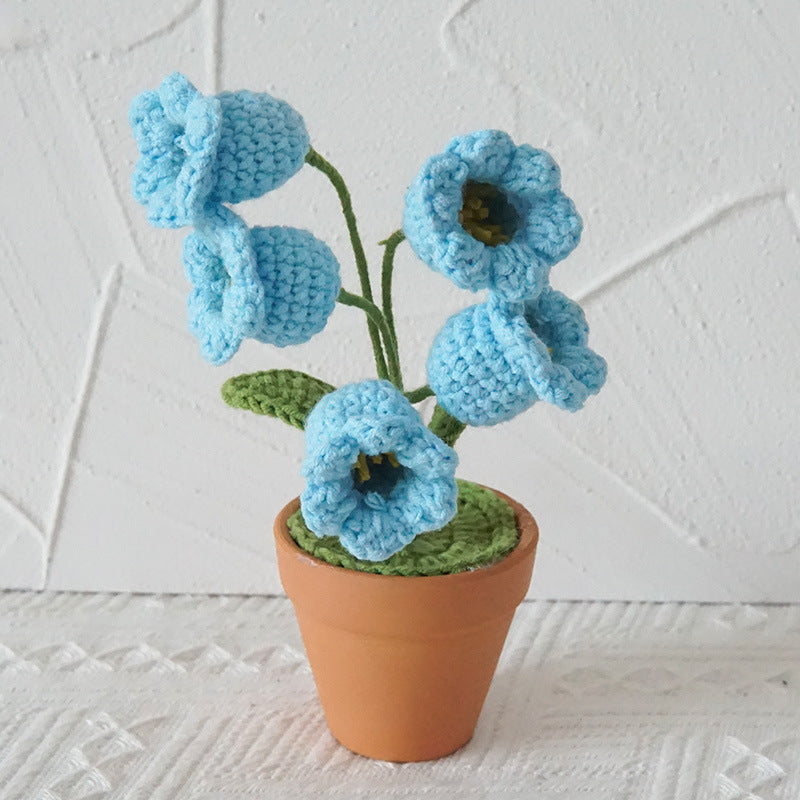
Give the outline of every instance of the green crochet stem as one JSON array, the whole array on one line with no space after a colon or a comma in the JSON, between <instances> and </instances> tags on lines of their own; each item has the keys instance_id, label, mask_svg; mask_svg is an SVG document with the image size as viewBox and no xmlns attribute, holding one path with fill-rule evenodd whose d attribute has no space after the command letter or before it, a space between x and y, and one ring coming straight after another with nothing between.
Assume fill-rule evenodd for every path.
<instances>
[{"instance_id":1,"label":"green crochet stem","mask_svg":"<svg viewBox=\"0 0 800 800\"><path fill-rule=\"evenodd\" d=\"M427 384L416 389L405 392L406 398L413 404L423 400L434 395L435 393L430 386Z\"/></svg>"},{"instance_id":2,"label":"green crochet stem","mask_svg":"<svg viewBox=\"0 0 800 800\"><path fill-rule=\"evenodd\" d=\"M428 427L435 434L448 446L453 447L459 437L467 425L451 415L437 403L434 409L433 415Z\"/></svg>"},{"instance_id":3,"label":"green crochet stem","mask_svg":"<svg viewBox=\"0 0 800 800\"><path fill-rule=\"evenodd\" d=\"M382 310L374 303L366 255L360 237L349 191L343 178L336 168L314 149L310 147L304 161L326 175L337 192L348 230L361 286L361 297L342 288L337 298L340 303L358 308L364 311L367 317L367 325L373 349L378 377L390 380L402 393L403 384L397 337L392 306L392 279L396 249L405 238L403 231L399 229L381 243L385 248L382 262L381 281ZM447 444L452 447L467 425L450 415L437 403L429 426L430 430ZM432 388L426 385L405 393L410 402L415 403L434 395ZM248 398L248 407L254 410L252 400ZM300 415L296 415L291 424L297 424Z\"/></svg>"},{"instance_id":4,"label":"green crochet stem","mask_svg":"<svg viewBox=\"0 0 800 800\"><path fill-rule=\"evenodd\" d=\"M402 393L403 383L397 348L387 322L380 310L374 303L360 296L341 289L337 298L340 303L362 309L367 315L368 319L374 323L382 335L386 346L388 358L388 369L384 366L382 375L381 364L377 364L379 377L384 379L388 378Z\"/></svg>"},{"instance_id":5,"label":"green crochet stem","mask_svg":"<svg viewBox=\"0 0 800 800\"><path fill-rule=\"evenodd\" d=\"M402 230L397 230L385 240L379 243L385 247L382 265L381 285L382 291L382 303L383 313L395 342L396 347L398 343L394 321L392 306L392 281L395 251L406 237Z\"/></svg>"},{"instance_id":6,"label":"green crochet stem","mask_svg":"<svg viewBox=\"0 0 800 800\"><path fill-rule=\"evenodd\" d=\"M324 173L333 185L338 195L348 230L360 281L362 297L372 303L373 298L366 256L360 237L349 191L342 176L335 167L311 147L305 157L306 163ZM376 367L379 377L385 377L387 373L387 365L383 350L379 333L379 325L372 317L367 316L367 325L374 353Z\"/></svg>"}]
</instances>

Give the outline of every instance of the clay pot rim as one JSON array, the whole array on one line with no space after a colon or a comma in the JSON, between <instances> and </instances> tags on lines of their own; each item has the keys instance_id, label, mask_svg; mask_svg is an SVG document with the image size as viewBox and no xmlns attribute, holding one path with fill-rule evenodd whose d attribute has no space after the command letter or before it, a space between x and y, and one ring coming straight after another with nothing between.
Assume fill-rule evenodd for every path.
<instances>
[{"instance_id":1,"label":"clay pot rim","mask_svg":"<svg viewBox=\"0 0 800 800\"><path fill-rule=\"evenodd\" d=\"M442 582L446 581L455 584L485 579L492 579L500 573L512 569L527 558L537 548L539 536L538 526L533 516L523 505L499 490L480 484L476 484L491 491L508 502L514 511L516 526L519 533L519 540L514 549L501 559L486 566L438 575L387 575L357 570L331 564L312 555L299 546L291 536L288 529L288 519L300 508L300 498L296 497L283 507L276 518L274 528L277 544L294 552L296 557L307 562L309 566L324 569L332 579L339 576L349 581L396 583L409 581Z\"/></svg>"}]
</instances>

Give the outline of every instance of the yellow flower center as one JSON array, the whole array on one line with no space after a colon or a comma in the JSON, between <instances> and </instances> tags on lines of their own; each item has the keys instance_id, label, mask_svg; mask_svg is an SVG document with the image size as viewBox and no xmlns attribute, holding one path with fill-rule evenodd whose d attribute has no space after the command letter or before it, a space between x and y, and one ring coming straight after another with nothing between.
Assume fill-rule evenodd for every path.
<instances>
[{"instance_id":1,"label":"yellow flower center","mask_svg":"<svg viewBox=\"0 0 800 800\"><path fill-rule=\"evenodd\" d=\"M466 181L462 191L463 205L459 212L459 222L465 231L474 238L489 246L493 247L510 242L518 227L518 214L504 193L492 184L473 181Z\"/></svg>"}]
</instances>

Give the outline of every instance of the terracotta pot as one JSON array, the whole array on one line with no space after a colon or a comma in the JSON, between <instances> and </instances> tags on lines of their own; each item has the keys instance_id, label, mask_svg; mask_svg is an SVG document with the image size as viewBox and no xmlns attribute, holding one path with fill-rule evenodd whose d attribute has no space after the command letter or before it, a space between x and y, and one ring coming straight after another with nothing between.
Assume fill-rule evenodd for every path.
<instances>
[{"instance_id":1,"label":"terracotta pot","mask_svg":"<svg viewBox=\"0 0 800 800\"><path fill-rule=\"evenodd\" d=\"M485 568L445 576L419 577L383 576L331 566L300 549L288 533L287 520L300 506L296 498L277 517L274 528L281 581L295 611L326 719L333 735L350 750L372 758L400 762L430 760L452 753L471 739L516 608L529 587L539 531L529 511L499 492L515 509L521 542L504 560Z\"/></svg>"}]
</instances>

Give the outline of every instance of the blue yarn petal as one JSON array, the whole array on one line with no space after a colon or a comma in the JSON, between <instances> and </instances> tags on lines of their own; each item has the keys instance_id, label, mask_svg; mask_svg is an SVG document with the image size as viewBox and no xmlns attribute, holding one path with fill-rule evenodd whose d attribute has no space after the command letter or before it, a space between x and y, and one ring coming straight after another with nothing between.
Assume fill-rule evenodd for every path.
<instances>
[{"instance_id":1,"label":"blue yarn petal","mask_svg":"<svg viewBox=\"0 0 800 800\"><path fill-rule=\"evenodd\" d=\"M542 195L527 204L525 227L519 234L526 242L549 266L563 259L573 251L579 242L582 229L582 222L571 199L559 192L553 192L548 195Z\"/></svg>"},{"instance_id":2,"label":"blue yarn petal","mask_svg":"<svg viewBox=\"0 0 800 800\"><path fill-rule=\"evenodd\" d=\"M166 77L157 91L147 91L134 98L129 109L129 121L141 154L132 177L132 193L135 199L147 207L149 220L154 226L176 228L189 224L202 207L214 182L214 156L220 138L222 120L217 99L203 97L180 72Z\"/></svg>"},{"instance_id":3,"label":"blue yarn petal","mask_svg":"<svg viewBox=\"0 0 800 800\"><path fill-rule=\"evenodd\" d=\"M515 152L516 148L511 138L507 133L497 130L484 130L471 133L461 137L454 138L448 145L446 150L460 157L469 166L469 176L471 180L488 182L501 181Z\"/></svg>"},{"instance_id":4,"label":"blue yarn petal","mask_svg":"<svg viewBox=\"0 0 800 800\"><path fill-rule=\"evenodd\" d=\"M258 197L281 186L299 171L309 150L310 143L304 120L298 112L286 102L266 94L242 90L235 92L223 92L216 96L222 110L222 133L217 154L218 182L210 197L219 202L234 203Z\"/></svg>"},{"instance_id":5,"label":"blue yarn petal","mask_svg":"<svg viewBox=\"0 0 800 800\"><path fill-rule=\"evenodd\" d=\"M236 352L243 338L251 338L280 347L303 343L322 330L334 308L340 287L339 265L330 248L307 231L288 227L250 228L235 214L224 206L208 207L195 232L187 237L184 247L184 261L187 277L193 286L188 303L190 331L199 339L202 355L213 364L225 363Z\"/></svg>"},{"instance_id":6,"label":"blue yarn petal","mask_svg":"<svg viewBox=\"0 0 800 800\"><path fill-rule=\"evenodd\" d=\"M488 284L495 294L507 298L532 297L539 294L547 284L552 263L538 251L522 236L517 236L510 244L497 246L492 253L489 269L490 278ZM484 247L484 251L490 250Z\"/></svg>"},{"instance_id":7,"label":"blue yarn petal","mask_svg":"<svg viewBox=\"0 0 800 800\"><path fill-rule=\"evenodd\" d=\"M184 75L178 72L174 72L164 78L158 90L158 96L166 114L174 125L182 127L185 121L185 116L191 103L199 96L199 92Z\"/></svg>"},{"instance_id":8,"label":"blue yarn petal","mask_svg":"<svg viewBox=\"0 0 800 800\"><path fill-rule=\"evenodd\" d=\"M135 199L147 207L150 223L160 227L179 227L196 223L209 203L233 203L260 196L284 183L302 167L310 143L303 119L291 106L264 93L228 92L208 97L203 95L179 72L165 78L157 91L145 91L131 102L129 121L141 154L132 176L132 193Z\"/></svg>"},{"instance_id":9,"label":"blue yarn petal","mask_svg":"<svg viewBox=\"0 0 800 800\"><path fill-rule=\"evenodd\" d=\"M281 347L303 343L322 330L335 307L341 285L338 261L328 246L307 231L288 227L257 227L252 230L252 241L256 253L258 274L264 289L266 300L264 315L252 335L260 341Z\"/></svg>"},{"instance_id":10,"label":"blue yarn petal","mask_svg":"<svg viewBox=\"0 0 800 800\"><path fill-rule=\"evenodd\" d=\"M531 406L538 398L514 355L516 344L505 316L499 320L504 307L501 303L490 301L468 307L449 318L434 341L427 362L428 382L436 394L438 403L451 415L470 425L491 425L511 419Z\"/></svg>"},{"instance_id":11,"label":"blue yarn petal","mask_svg":"<svg viewBox=\"0 0 800 800\"><path fill-rule=\"evenodd\" d=\"M526 304L526 314L528 321L535 333L551 347L560 347L570 345L585 345L588 340L589 328L582 308L575 302L559 291L546 287L535 301L531 301Z\"/></svg>"},{"instance_id":12,"label":"blue yarn petal","mask_svg":"<svg viewBox=\"0 0 800 800\"><path fill-rule=\"evenodd\" d=\"M306 486L301 496L302 513L309 528L319 536L332 535L339 537L343 546L356 557L376 561L383 560L401 549L420 533L440 528L454 516L456 511L457 487L455 480L456 454L427 428L407 399L388 381L366 381L347 385L323 397L305 420L306 455L303 465ZM370 456L394 452L401 469L395 484L384 492L358 490L352 470L360 453Z\"/></svg>"},{"instance_id":13,"label":"blue yarn petal","mask_svg":"<svg viewBox=\"0 0 800 800\"><path fill-rule=\"evenodd\" d=\"M526 304L508 302L495 294L487 302L469 307L452 316L437 335L428 358L428 381L443 408L459 420L472 425L491 425L511 419L541 399L571 411L580 409L589 395L599 391L606 378L606 362L586 346L588 330L581 309L565 296L547 287L541 293L541 310L536 299Z\"/></svg>"},{"instance_id":14,"label":"blue yarn petal","mask_svg":"<svg viewBox=\"0 0 800 800\"><path fill-rule=\"evenodd\" d=\"M607 363L600 355L586 347L568 345L553 350L553 358L568 369L573 377L586 388L589 394L597 394L604 384L607 376Z\"/></svg>"},{"instance_id":15,"label":"blue yarn petal","mask_svg":"<svg viewBox=\"0 0 800 800\"><path fill-rule=\"evenodd\" d=\"M546 195L561 189L561 180L560 169L550 154L543 150L534 148L526 143L517 147L513 157L504 175L504 185L511 192L526 196L541 195Z\"/></svg>"},{"instance_id":16,"label":"blue yarn petal","mask_svg":"<svg viewBox=\"0 0 800 800\"><path fill-rule=\"evenodd\" d=\"M181 150L186 153L186 158L177 177L173 190L177 211L177 219L188 222L194 220L196 224L211 193L218 180L217 169L218 148L222 134L222 113L219 102L216 98L206 98L197 94L189 104L185 112L182 134L177 140Z\"/></svg>"},{"instance_id":17,"label":"blue yarn petal","mask_svg":"<svg viewBox=\"0 0 800 800\"><path fill-rule=\"evenodd\" d=\"M217 207L207 214L201 227L184 241L183 258L187 277L194 286L187 303L189 329L198 340L203 357L214 365L224 363L234 355L244 337L248 335L265 312L265 297L264 288L258 274L256 258L249 229L237 215L225 207Z\"/></svg>"},{"instance_id":18,"label":"blue yarn petal","mask_svg":"<svg viewBox=\"0 0 800 800\"><path fill-rule=\"evenodd\" d=\"M560 172L549 154L526 145L516 146L507 133L488 129L452 139L443 153L428 158L406 194L403 229L413 250L422 261L449 278L459 287L475 291L486 287L510 301L519 301L536 296L547 284L550 268L572 251L579 241L581 222L572 202L560 191ZM517 219L509 242L489 245L474 237L462 227L458 217L464 202L463 190L468 181L493 185L516 213Z\"/></svg>"},{"instance_id":19,"label":"blue yarn petal","mask_svg":"<svg viewBox=\"0 0 800 800\"><path fill-rule=\"evenodd\" d=\"M458 230L449 231L445 237L438 241L442 248L434 252L434 257L439 265L439 271L447 277L459 288L473 290L489 287L492 278L494 262L486 247L463 231L459 226Z\"/></svg>"}]
</instances>

